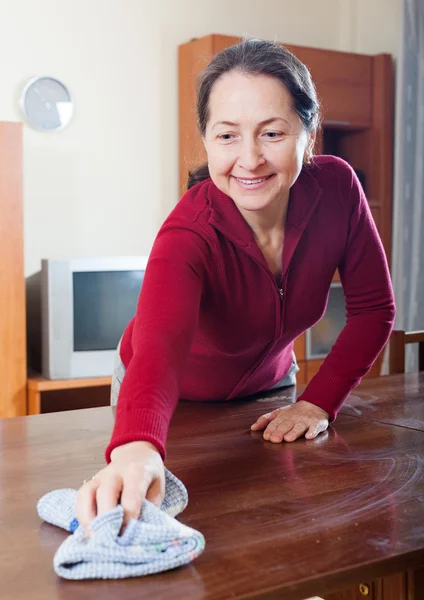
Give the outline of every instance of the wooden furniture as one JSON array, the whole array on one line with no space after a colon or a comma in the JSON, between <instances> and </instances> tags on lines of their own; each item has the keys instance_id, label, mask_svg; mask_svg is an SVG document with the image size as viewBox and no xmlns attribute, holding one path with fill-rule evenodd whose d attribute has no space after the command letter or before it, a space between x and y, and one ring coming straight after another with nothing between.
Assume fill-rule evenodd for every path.
<instances>
[{"instance_id":1,"label":"wooden furniture","mask_svg":"<svg viewBox=\"0 0 424 600\"><path fill-rule=\"evenodd\" d=\"M46 492L59 487L77 487L104 465L104 451L114 422L110 407L18 418L0 422L0 515L2 541L0 545L0 577L3 597L12 600L27 598L48 600L87 599L100 596L103 600L146 598L222 600L230 599L303 600L315 595L326 600L421 600L424 596L424 537L422 533L424 518L422 463L424 458L424 407L418 400L424 393L424 372L366 380L356 391L355 406L343 408L334 426L315 440L276 445L264 441L260 432L250 432L250 426L259 415L294 399L280 391L243 401L203 403L180 402L169 431L167 466L187 485L190 501L180 520L204 533L207 547L202 555L188 566L159 575L119 581L70 582L57 579L51 564L55 551L68 534L39 520L35 509L37 500ZM370 407L370 398L383 416L396 403L404 409L393 411L391 424L379 421ZM403 419L410 406L416 417L416 428L411 428Z\"/></svg>"},{"instance_id":2,"label":"wooden furniture","mask_svg":"<svg viewBox=\"0 0 424 600\"><path fill-rule=\"evenodd\" d=\"M0 122L0 418L26 414L26 345L25 300L23 242L23 186L22 157L22 124Z\"/></svg>"},{"instance_id":3,"label":"wooden furniture","mask_svg":"<svg viewBox=\"0 0 424 600\"><path fill-rule=\"evenodd\" d=\"M424 371L424 331L406 332L402 330L393 330L389 342L389 368L390 374L403 373L405 372L405 345L414 343L418 343L418 367L419 371Z\"/></svg>"},{"instance_id":4,"label":"wooden furniture","mask_svg":"<svg viewBox=\"0 0 424 600\"><path fill-rule=\"evenodd\" d=\"M375 421L407 428L414 430L424 431L424 404L423 400L424 390L424 372L383 376L371 379L364 379L359 386L349 396L340 409L340 414L351 416L369 421Z\"/></svg>"},{"instance_id":5,"label":"wooden furniture","mask_svg":"<svg viewBox=\"0 0 424 600\"><path fill-rule=\"evenodd\" d=\"M28 415L35 415L41 413L41 396L42 392L64 390L71 390L87 388L110 387L112 378L110 377L86 378L75 379L55 380L46 379L39 374L29 374L27 381Z\"/></svg>"},{"instance_id":6,"label":"wooden furniture","mask_svg":"<svg viewBox=\"0 0 424 600\"><path fill-rule=\"evenodd\" d=\"M334 154L347 160L364 178L365 191L390 264L392 217L393 110L394 96L393 68L391 55L383 54L373 56L288 45L288 49L309 67L321 101L323 117L322 129L315 148L315 154ZM217 53L229 46L239 42L241 38L214 34L192 40L179 47L179 162L180 192L184 194L189 171L206 162L206 154L197 129L196 104L196 78ZM308 354L306 339L307 334L303 334L296 342L295 350L301 371L298 376L299 383L310 381L323 362L322 356L318 358ZM372 373L379 373L381 356Z\"/></svg>"}]
</instances>

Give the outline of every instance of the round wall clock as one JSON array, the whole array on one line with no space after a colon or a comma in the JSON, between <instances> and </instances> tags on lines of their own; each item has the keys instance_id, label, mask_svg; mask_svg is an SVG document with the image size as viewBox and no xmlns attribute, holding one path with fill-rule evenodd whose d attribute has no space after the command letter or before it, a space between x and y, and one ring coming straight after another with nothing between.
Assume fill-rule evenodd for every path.
<instances>
[{"instance_id":1,"label":"round wall clock","mask_svg":"<svg viewBox=\"0 0 424 600\"><path fill-rule=\"evenodd\" d=\"M66 86L56 79L51 77L33 77L25 86L22 92L19 103L26 120L30 126L40 131L47 132L51 132L60 130L66 127L71 121L74 110L74 104L70 93Z\"/></svg>"}]
</instances>

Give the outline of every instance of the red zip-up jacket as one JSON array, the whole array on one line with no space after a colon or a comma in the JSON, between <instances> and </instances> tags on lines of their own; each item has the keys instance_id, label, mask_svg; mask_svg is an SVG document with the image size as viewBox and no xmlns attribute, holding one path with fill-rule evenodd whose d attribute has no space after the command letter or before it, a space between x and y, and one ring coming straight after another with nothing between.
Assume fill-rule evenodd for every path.
<instances>
[{"instance_id":1,"label":"red zip-up jacket","mask_svg":"<svg viewBox=\"0 0 424 600\"><path fill-rule=\"evenodd\" d=\"M334 419L345 398L370 368L387 340L394 322L395 311L394 298L385 254L366 199L355 173L347 163L333 156L317 156L300 174L290 191L282 261L282 294L249 227L232 200L207 179L188 190L161 227L150 254L135 316L124 332L120 352L126 371L120 390L113 435L106 451L107 462L114 447L133 441L146 440L154 444L164 457L168 427L179 398L196 401L227 400L267 390L283 378L292 364L293 340L317 322L324 313L333 276L338 267L346 301L346 324L320 369L299 398L321 407Z\"/></svg>"}]
</instances>

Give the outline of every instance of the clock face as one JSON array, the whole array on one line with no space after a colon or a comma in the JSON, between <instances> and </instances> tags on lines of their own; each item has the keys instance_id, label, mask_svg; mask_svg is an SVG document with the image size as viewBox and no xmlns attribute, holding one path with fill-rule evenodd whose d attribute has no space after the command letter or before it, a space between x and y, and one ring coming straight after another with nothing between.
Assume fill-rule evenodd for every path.
<instances>
[{"instance_id":1,"label":"clock face","mask_svg":"<svg viewBox=\"0 0 424 600\"><path fill-rule=\"evenodd\" d=\"M20 101L21 108L28 123L37 130L48 132L56 131L62 129L68 125L73 115L73 102L70 93L62 83L55 79L50 77L38 77L30 80L24 88Z\"/></svg>"}]
</instances>

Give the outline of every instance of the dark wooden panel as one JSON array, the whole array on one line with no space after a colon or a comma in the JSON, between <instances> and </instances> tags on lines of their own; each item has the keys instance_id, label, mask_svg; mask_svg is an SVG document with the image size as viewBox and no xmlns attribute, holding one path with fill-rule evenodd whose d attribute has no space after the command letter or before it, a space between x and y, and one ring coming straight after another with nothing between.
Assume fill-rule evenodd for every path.
<instances>
[{"instance_id":1,"label":"dark wooden panel","mask_svg":"<svg viewBox=\"0 0 424 600\"><path fill-rule=\"evenodd\" d=\"M411 583L407 572L397 573L376 580L364 581L357 585L349 589L326 595L325 600L409 600L415 596L407 595L412 592ZM421 596L416 597L421 599Z\"/></svg>"},{"instance_id":2,"label":"dark wooden panel","mask_svg":"<svg viewBox=\"0 0 424 600\"><path fill-rule=\"evenodd\" d=\"M44 392L41 393L41 413L48 413L75 410L104 406L110 406L110 387L104 386L98 387L70 389Z\"/></svg>"},{"instance_id":3,"label":"dark wooden panel","mask_svg":"<svg viewBox=\"0 0 424 600\"><path fill-rule=\"evenodd\" d=\"M374 592L375 588L375 583L371 581L363 582L349 589L330 594L325 596L325 600L377 600ZM401 600L400 598L397 600Z\"/></svg>"}]
</instances>

